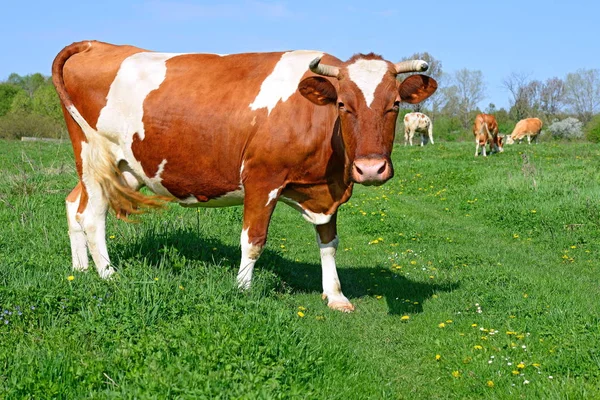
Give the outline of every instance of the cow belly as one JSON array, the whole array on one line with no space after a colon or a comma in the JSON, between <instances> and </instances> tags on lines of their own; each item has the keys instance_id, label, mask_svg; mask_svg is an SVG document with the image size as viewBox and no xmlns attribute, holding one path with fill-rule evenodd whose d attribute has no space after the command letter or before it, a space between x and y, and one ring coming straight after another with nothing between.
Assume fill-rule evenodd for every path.
<instances>
[{"instance_id":1,"label":"cow belly","mask_svg":"<svg viewBox=\"0 0 600 400\"><path fill-rule=\"evenodd\" d=\"M224 195L211 199L207 201L200 201L196 196L190 196L187 198L181 199L177 199L179 204L185 207L199 207L216 208L234 206L242 205L244 200L244 190L242 186L240 189L230 192L224 194Z\"/></svg>"}]
</instances>

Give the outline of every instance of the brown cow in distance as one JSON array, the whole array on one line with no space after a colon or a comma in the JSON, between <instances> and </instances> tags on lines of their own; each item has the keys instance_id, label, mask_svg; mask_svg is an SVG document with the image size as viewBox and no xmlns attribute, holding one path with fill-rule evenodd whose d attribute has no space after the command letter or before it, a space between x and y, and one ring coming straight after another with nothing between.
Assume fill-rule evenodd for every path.
<instances>
[{"instance_id":1,"label":"brown cow in distance","mask_svg":"<svg viewBox=\"0 0 600 400\"><path fill-rule=\"evenodd\" d=\"M507 140L507 144L514 144L515 140L521 142L524 136L527 136L528 144L532 144L531 143L532 136L535 143L537 144L537 139L541 131L543 125L542 121L538 118L528 118L519 121L516 125L511 135L508 136Z\"/></svg>"},{"instance_id":2,"label":"brown cow in distance","mask_svg":"<svg viewBox=\"0 0 600 400\"><path fill-rule=\"evenodd\" d=\"M67 198L67 211L73 266L77 270L87 270L89 252L100 275L105 278L115 273L108 256L105 234L106 214L110 206L120 217L138 211L139 207L160 205L159 199L142 195L137 191L144 185L160 196L189 207L218 207L243 204L243 223L241 235L241 261L237 281L241 288L249 288L255 263L263 250L272 213L278 200L288 204L315 226L322 264L323 294L331 308L350 312L354 307L341 291L335 260L338 243L336 219L338 207L350 198L354 184L381 185L393 176L391 154L400 102L417 103L429 97L438 88L435 80L423 75L411 75L400 83L395 77L400 73L426 70L428 65L420 59L393 64L374 54L358 54L344 62L322 51L297 51L224 55L157 53L130 46L118 46L95 41L85 41L69 45L56 56L52 69L53 81L60 97L75 156L80 181Z\"/></svg>"},{"instance_id":3,"label":"brown cow in distance","mask_svg":"<svg viewBox=\"0 0 600 400\"><path fill-rule=\"evenodd\" d=\"M503 136L498 134L498 125L494 116L492 115L481 113L476 116L473 127L473 133L475 138L476 146L475 156L478 156L480 146L483 157L486 157L486 145L490 144L490 153L499 152L503 152Z\"/></svg>"}]
</instances>

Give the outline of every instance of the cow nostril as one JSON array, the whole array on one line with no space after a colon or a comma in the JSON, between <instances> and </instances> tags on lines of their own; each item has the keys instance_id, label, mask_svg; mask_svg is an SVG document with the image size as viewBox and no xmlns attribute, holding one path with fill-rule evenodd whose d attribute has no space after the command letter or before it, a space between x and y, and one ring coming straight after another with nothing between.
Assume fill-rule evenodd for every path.
<instances>
[{"instance_id":1,"label":"cow nostril","mask_svg":"<svg viewBox=\"0 0 600 400\"><path fill-rule=\"evenodd\" d=\"M386 163L384 163L379 169L377 172L379 175L383 173L385 171L386 167Z\"/></svg>"},{"instance_id":2,"label":"cow nostril","mask_svg":"<svg viewBox=\"0 0 600 400\"><path fill-rule=\"evenodd\" d=\"M357 166L355 166L356 170L358 174L363 175L363 171Z\"/></svg>"}]
</instances>

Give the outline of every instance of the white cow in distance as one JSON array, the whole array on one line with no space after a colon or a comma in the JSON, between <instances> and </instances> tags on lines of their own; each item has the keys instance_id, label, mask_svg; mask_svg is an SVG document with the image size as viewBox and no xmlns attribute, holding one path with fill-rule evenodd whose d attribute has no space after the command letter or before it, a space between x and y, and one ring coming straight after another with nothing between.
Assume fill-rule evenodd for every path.
<instances>
[{"instance_id":1,"label":"white cow in distance","mask_svg":"<svg viewBox=\"0 0 600 400\"><path fill-rule=\"evenodd\" d=\"M432 133L433 125L429 117L422 113L419 112L407 113L404 118L405 147L408 141L412 147L413 143L413 137L415 133L420 133L421 137L421 146L427 143L427 140L434 144Z\"/></svg>"}]
</instances>

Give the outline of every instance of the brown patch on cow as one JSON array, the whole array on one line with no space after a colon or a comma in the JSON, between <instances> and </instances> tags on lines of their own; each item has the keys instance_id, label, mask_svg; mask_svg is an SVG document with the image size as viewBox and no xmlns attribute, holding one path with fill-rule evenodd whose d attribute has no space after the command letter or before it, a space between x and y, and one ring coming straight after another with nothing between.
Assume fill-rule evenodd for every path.
<instances>
[{"instance_id":1,"label":"brown patch on cow","mask_svg":"<svg viewBox=\"0 0 600 400\"><path fill-rule=\"evenodd\" d=\"M73 203L73 202L77 201L77 200L81 194L82 190L82 184L83 183L79 182L78 183L75 187L69 194L66 198L66 201Z\"/></svg>"}]
</instances>

